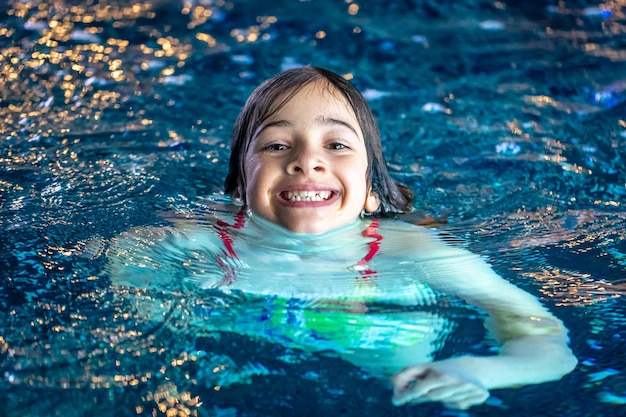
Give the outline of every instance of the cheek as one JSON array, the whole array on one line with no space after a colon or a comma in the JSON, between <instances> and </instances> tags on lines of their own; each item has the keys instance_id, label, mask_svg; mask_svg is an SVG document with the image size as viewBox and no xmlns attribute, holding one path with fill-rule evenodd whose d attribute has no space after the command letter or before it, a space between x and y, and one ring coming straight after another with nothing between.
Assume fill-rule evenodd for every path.
<instances>
[{"instance_id":1,"label":"cheek","mask_svg":"<svg viewBox=\"0 0 626 417\"><path fill-rule=\"evenodd\" d=\"M370 187L368 185L368 181L367 164L365 163L360 166L358 170L354 170L353 173L355 184L359 184L361 186L365 187L366 191L368 191Z\"/></svg>"},{"instance_id":2,"label":"cheek","mask_svg":"<svg viewBox=\"0 0 626 417\"><path fill-rule=\"evenodd\" d=\"M267 186L266 182L268 176L264 169L263 165L258 163L256 160L251 160L246 166L244 173L245 180L243 185L247 196L248 202L252 198L257 197L262 194L263 190Z\"/></svg>"},{"instance_id":3,"label":"cheek","mask_svg":"<svg viewBox=\"0 0 626 417\"><path fill-rule=\"evenodd\" d=\"M242 170L242 176L241 185L242 191L245 196L246 203L249 203L251 195L254 191L255 187L255 178L254 171L249 168L251 168L247 163Z\"/></svg>"},{"instance_id":4,"label":"cheek","mask_svg":"<svg viewBox=\"0 0 626 417\"><path fill-rule=\"evenodd\" d=\"M244 160L242 169L244 181L244 184L248 184L255 177L255 173L257 170L257 164L258 166L257 160L253 157L249 157L246 155Z\"/></svg>"}]
</instances>

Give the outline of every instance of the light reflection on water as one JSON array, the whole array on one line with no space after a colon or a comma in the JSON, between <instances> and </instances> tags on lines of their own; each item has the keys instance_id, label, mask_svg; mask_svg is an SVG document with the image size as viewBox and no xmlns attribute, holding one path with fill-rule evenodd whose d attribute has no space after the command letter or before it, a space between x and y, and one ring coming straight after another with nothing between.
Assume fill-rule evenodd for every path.
<instances>
[{"instance_id":1,"label":"light reflection on water","mask_svg":"<svg viewBox=\"0 0 626 417\"><path fill-rule=\"evenodd\" d=\"M219 191L226 169L227 145L233 120L250 90L263 79L289 66L312 63L346 74L369 98L380 123L391 171L417 191L418 221L435 225L464 241L468 249L487 256L501 274L542 299L568 325L581 366L556 389L574 391L564 415L611 415L624 400L622 364L624 327L625 217L626 174L624 168L626 77L624 45L626 3L622 1L594 2L458 2L450 5L416 1L410 10L401 2L374 4L354 2L264 2L190 1L126 2L13 1L0 6L0 174L1 308L0 358L4 378L0 398L13 415L111 415L164 414L170 410L203 415L236 415L245 397L249 415L264 415L273 407L287 413L302 404L319 404L320 411L336 411L338 403L350 412L363 409L350 401L358 395L373 415L403 413L389 407L383 388L332 356L320 356L258 343L236 334L198 334L187 318L226 313L239 300L211 294L200 300L162 291L117 288L101 273L110 239L135 225L165 225L164 213L202 213L200 198ZM542 386L497 394L507 407L525 410L532 401L547 416L556 407L541 395ZM450 340L481 343L480 320L461 309L453 311L465 329ZM146 320L143 301L155 301L164 322ZM261 397L249 388L260 380L268 387ZM493 403L485 414L499 415L502 407ZM427 405L423 410L436 416L439 408Z\"/></svg>"}]
</instances>

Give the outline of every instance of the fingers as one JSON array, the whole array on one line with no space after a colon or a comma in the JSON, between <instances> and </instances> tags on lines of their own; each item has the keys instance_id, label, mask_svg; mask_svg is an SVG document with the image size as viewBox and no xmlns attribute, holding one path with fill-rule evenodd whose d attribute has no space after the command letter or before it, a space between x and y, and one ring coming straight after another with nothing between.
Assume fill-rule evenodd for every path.
<instances>
[{"instance_id":1,"label":"fingers","mask_svg":"<svg viewBox=\"0 0 626 417\"><path fill-rule=\"evenodd\" d=\"M474 405L483 403L489 397L489 392L479 385L450 375L444 374L424 366L417 366L406 369L393 377L394 394L391 402L397 406L409 403L420 403L432 401L443 403L447 408L466 409Z\"/></svg>"},{"instance_id":2,"label":"fingers","mask_svg":"<svg viewBox=\"0 0 626 417\"><path fill-rule=\"evenodd\" d=\"M405 369L392 377L392 382L394 389L394 394L392 399L393 405L402 405L408 402L420 402L433 401L426 397L430 391L439 389L445 386L443 375L425 366L416 366Z\"/></svg>"},{"instance_id":3,"label":"fingers","mask_svg":"<svg viewBox=\"0 0 626 417\"><path fill-rule=\"evenodd\" d=\"M420 379L425 377L427 373L431 371L429 367L422 365L417 365L415 366L408 367L396 374L392 376L391 380L394 388L394 390L403 390L409 387L414 385L416 381Z\"/></svg>"},{"instance_id":4,"label":"fingers","mask_svg":"<svg viewBox=\"0 0 626 417\"><path fill-rule=\"evenodd\" d=\"M489 396L489 392L482 388L472 384L467 384L461 383L450 386L446 386L428 391L423 397L428 399L430 401L440 402L447 408L464 410L469 408L474 405L482 404Z\"/></svg>"}]
</instances>

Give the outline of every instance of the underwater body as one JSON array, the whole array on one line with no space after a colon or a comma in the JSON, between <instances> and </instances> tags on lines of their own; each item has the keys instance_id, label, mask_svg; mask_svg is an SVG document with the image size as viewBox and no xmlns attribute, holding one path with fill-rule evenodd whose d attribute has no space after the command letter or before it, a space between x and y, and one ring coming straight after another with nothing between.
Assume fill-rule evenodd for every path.
<instances>
[{"instance_id":1,"label":"underwater body","mask_svg":"<svg viewBox=\"0 0 626 417\"><path fill-rule=\"evenodd\" d=\"M232 225L226 221L191 223L168 229L139 229L119 236L110 251L106 272L112 278L112 284L120 287L166 291L199 300L206 296L231 295L235 301L222 318L217 311L189 319L189 326L198 326L198 332L229 331L264 339L296 349L342 353L354 358L370 349L378 359L361 359L361 365L381 377L388 377L409 365L431 361L438 341L445 339L444 331L452 326L436 314L437 297L432 285L446 288L446 280L454 277L466 268L487 268L468 253L447 254L444 267L438 254L427 246L438 246L436 236L398 222L360 221L320 235L309 235L292 233L255 216L249 218L240 211ZM401 362L391 360L398 347L411 348ZM410 242L421 241L424 254L416 253ZM146 307L158 321L158 306L150 305Z\"/></svg>"},{"instance_id":2,"label":"underwater body","mask_svg":"<svg viewBox=\"0 0 626 417\"><path fill-rule=\"evenodd\" d=\"M624 402L624 275L626 264L624 197L626 193L624 161L626 84L623 2L566 1L388 2L377 4L337 1L220 2L199 0L146 2L12 1L0 4L0 130L2 134L0 182L0 359L2 375L0 416L161 415L174 412L214 416L333 415L620 416ZM369 99L383 134L383 147L393 175L416 191L416 219L488 262L501 277L534 296L569 328L572 348L580 362L576 370L558 382L494 391L486 405L458 413L434 403L394 408L389 385L340 355L354 339L322 337L305 347L311 332L334 332L322 319L353 320L363 305L321 305L322 316L290 317L310 304L284 305L293 293L274 299L203 286L193 278L202 263L174 268L179 278L167 281L114 282L108 267L116 242L135 229L168 231L174 223L167 212L198 218L231 216L232 206L216 198L226 172L232 124L248 94L262 80L294 65L325 66L348 77ZM492 353L496 345L484 326L484 312L456 299L418 287L414 292L425 296L421 308L433 327L414 322L433 339L424 355L436 359L466 353ZM368 321L376 323L377 315L414 313L415 307L370 303ZM339 282L359 282L359 262L370 249L367 243L348 260L353 268ZM274 309L272 319L282 334L257 326L267 307ZM283 323L308 322L308 334L295 334ZM395 284L378 291L386 295L404 287ZM157 254L178 261L179 252ZM234 331L223 326L244 322ZM269 279L274 289L284 286ZM238 266L230 257L224 264Z\"/></svg>"}]
</instances>

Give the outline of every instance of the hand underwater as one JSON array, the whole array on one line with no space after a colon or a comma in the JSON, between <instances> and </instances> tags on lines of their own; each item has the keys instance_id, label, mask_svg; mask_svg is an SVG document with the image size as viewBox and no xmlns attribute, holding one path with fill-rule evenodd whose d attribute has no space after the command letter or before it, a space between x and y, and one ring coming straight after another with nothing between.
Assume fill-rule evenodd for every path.
<instances>
[{"instance_id":1,"label":"hand underwater","mask_svg":"<svg viewBox=\"0 0 626 417\"><path fill-rule=\"evenodd\" d=\"M456 359L463 361L462 357L446 361L423 364L407 367L392 377L392 381L394 392L392 403L397 406L427 402L441 402L446 408L464 410L474 405L482 404L489 396L489 391L483 387L469 376L450 371L450 367Z\"/></svg>"}]
</instances>

